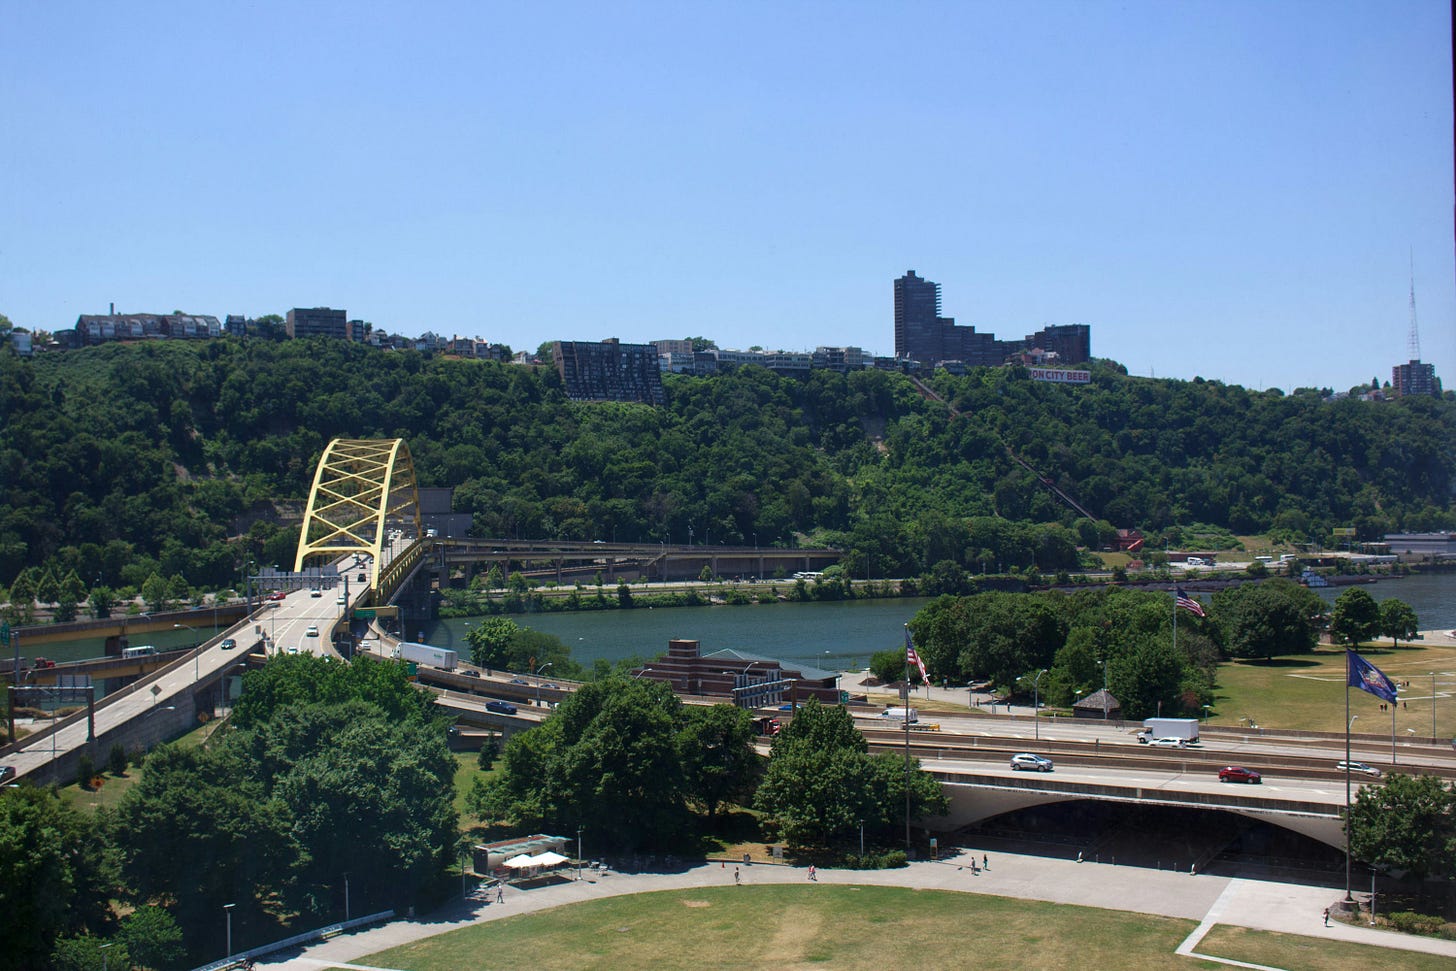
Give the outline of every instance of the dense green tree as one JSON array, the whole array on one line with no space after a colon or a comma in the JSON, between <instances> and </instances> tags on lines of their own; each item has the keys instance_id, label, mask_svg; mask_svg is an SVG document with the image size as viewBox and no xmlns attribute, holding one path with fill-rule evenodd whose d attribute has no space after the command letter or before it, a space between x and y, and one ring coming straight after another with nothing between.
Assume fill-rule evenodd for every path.
<instances>
[{"instance_id":1,"label":"dense green tree","mask_svg":"<svg viewBox=\"0 0 1456 971\"><path fill-rule=\"evenodd\" d=\"M1339 595L1335 602L1330 621L1331 638L1336 643L1356 646L1375 637L1379 633L1381 616L1378 604L1368 592L1357 587L1352 587Z\"/></svg>"},{"instance_id":2,"label":"dense green tree","mask_svg":"<svg viewBox=\"0 0 1456 971\"><path fill-rule=\"evenodd\" d=\"M107 932L112 922L107 903L117 886L114 865L95 823L45 789L28 786L0 789L0 941L0 970L49 967L48 959L59 938Z\"/></svg>"},{"instance_id":3,"label":"dense green tree","mask_svg":"<svg viewBox=\"0 0 1456 971\"><path fill-rule=\"evenodd\" d=\"M54 604L60 596L60 584L54 573L49 567L40 571L36 582L35 595L37 600L43 604Z\"/></svg>"},{"instance_id":4,"label":"dense green tree","mask_svg":"<svg viewBox=\"0 0 1456 971\"><path fill-rule=\"evenodd\" d=\"M1393 772L1382 785L1361 787L1351 808L1349 819L1351 852L1356 858L1371 865L1408 871L1417 877L1456 878L1456 787L1434 776L1410 776Z\"/></svg>"},{"instance_id":5,"label":"dense green tree","mask_svg":"<svg viewBox=\"0 0 1456 971\"><path fill-rule=\"evenodd\" d=\"M846 708L823 705L811 698L774 739L770 760L755 798L755 806L771 818L786 841L795 846L822 846L849 835L863 825L882 832L896 821L905 822L907 772L904 761L893 755L870 756L864 736L856 729ZM911 818L946 812L946 802L937 781L920 771L918 760L912 760L909 770Z\"/></svg>"},{"instance_id":6,"label":"dense green tree","mask_svg":"<svg viewBox=\"0 0 1456 971\"><path fill-rule=\"evenodd\" d=\"M265 788L239 760L199 749L187 749L168 745L152 751L138 783L126 792L112 820L111 839L122 853L125 882L138 898L165 906L196 945L215 940L214 916L223 903L236 903L242 913L258 915L265 897L283 892L290 885L297 852L289 836L290 820L285 807L277 800L266 798Z\"/></svg>"},{"instance_id":7,"label":"dense green tree","mask_svg":"<svg viewBox=\"0 0 1456 971\"><path fill-rule=\"evenodd\" d=\"M144 967L155 968L167 968L176 966L184 956L185 945L181 929L167 911L159 907L147 905L139 907L122 919L118 943L125 947L130 959ZM126 967L125 958L116 957L116 967Z\"/></svg>"},{"instance_id":8,"label":"dense green tree","mask_svg":"<svg viewBox=\"0 0 1456 971\"><path fill-rule=\"evenodd\" d=\"M1262 582L1242 584L1219 591L1212 598L1212 615L1221 632L1225 651L1229 657L1270 659L1277 655L1300 654L1312 652L1318 641L1317 620L1323 609L1323 602L1312 590L1286 579L1276 578Z\"/></svg>"},{"instance_id":9,"label":"dense green tree","mask_svg":"<svg viewBox=\"0 0 1456 971\"><path fill-rule=\"evenodd\" d=\"M753 747L754 737L753 721L748 711L731 705L720 704L709 706L684 706L684 725L679 734L678 741L687 797L706 811L710 820L715 817L720 806L741 801L750 795L757 778L759 759Z\"/></svg>"},{"instance_id":10,"label":"dense green tree","mask_svg":"<svg viewBox=\"0 0 1456 971\"><path fill-rule=\"evenodd\" d=\"M107 586L98 586L91 590L88 598L88 602L93 615L96 619L103 619L109 617L111 609L116 603L114 592Z\"/></svg>"},{"instance_id":11,"label":"dense green tree","mask_svg":"<svg viewBox=\"0 0 1456 971\"><path fill-rule=\"evenodd\" d=\"M1379 620L1379 633L1392 638L1396 645L1402 639L1409 641L1418 633L1418 618L1410 605L1396 598L1390 598L1380 603Z\"/></svg>"},{"instance_id":12,"label":"dense green tree","mask_svg":"<svg viewBox=\"0 0 1456 971\"><path fill-rule=\"evenodd\" d=\"M599 844L630 850L645 845L672 845L687 825L687 789L678 741L684 722L680 702L666 685L646 679L611 678L586 684L563 702L543 725L513 737L503 752L502 771L488 786L486 797L475 804L495 818L510 817L523 824L562 828L590 825Z\"/></svg>"},{"instance_id":13,"label":"dense green tree","mask_svg":"<svg viewBox=\"0 0 1456 971\"><path fill-rule=\"evenodd\" d=\"M77 606L86 596L86 587L74 570L70 570L59 585L56 601L55 619L59 622L68 622L76 620Z\"/></svg>"},{"instance_id":14,"label":"dense green tree","mask_svg":"<svg viewBox=\"0 0 1456 971\"><path fill-rule=\"evenodd\" d=\"M506 617L492 616L483 619L471 627L466 638L470 646L472 662L477 666L489 669L508 669L512 667L509 650L511 641L519 629L514 621Z\"/></svg>"},{"instance_id":15,"label":"dense green tree","mask_svg":"<svg viewBox=\"0 0 1456 971\"><path fill-rule=\"evenodd\" d=\"M143 600L149 609L154 612L168 610L171 605L171 594L169 584L154 571L142 585L140 592Z\"/></svg>"}]
</instances>

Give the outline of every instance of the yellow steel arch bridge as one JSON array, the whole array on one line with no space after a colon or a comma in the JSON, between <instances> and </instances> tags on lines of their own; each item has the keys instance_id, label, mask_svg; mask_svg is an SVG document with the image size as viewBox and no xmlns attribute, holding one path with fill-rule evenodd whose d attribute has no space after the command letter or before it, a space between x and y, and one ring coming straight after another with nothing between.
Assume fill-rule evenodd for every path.
<instances>
[{"instance_id":1,"label":"yellow steel arch bridge","mask_svg":"<svg viewBox=\"0 0 1456 971\"><path fill-rule=\"evenodd\" d=\"M421 521L416 480L411 454L404 439L355 440L334 438L327 446L317 467L300 536L294 569L301 572L312 558L330 559L351 553L371 556L370 586L378 588L390 527L406 528L416 537L421 537Z\"/></svg>"}]
</instances>

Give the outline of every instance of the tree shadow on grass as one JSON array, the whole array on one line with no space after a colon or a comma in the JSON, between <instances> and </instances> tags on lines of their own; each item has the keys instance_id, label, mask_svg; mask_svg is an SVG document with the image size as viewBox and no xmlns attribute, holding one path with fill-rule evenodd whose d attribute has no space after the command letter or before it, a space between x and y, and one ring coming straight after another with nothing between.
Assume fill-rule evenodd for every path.
<instances>
[{"instance_id":1,"label":"tree shadow on grass","mask_svg":"<svg viewBox=\"0 0 1456 971\"><path fill-rule=\"evenodd\" d=\"M1264 668L1305 668L1322 666L1326 661L1301 657L1275 657L1271 659L1260 658L1248 659L1239 659L1233 662L1237 665Z\"/></svg>"}]
</instances>

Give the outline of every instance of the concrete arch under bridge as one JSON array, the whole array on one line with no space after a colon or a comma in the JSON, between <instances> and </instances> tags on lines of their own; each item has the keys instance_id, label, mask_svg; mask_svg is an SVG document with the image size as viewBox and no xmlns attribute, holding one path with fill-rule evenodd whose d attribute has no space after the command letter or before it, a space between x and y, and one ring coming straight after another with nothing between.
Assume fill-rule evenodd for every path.
<instances>
[{"instance_id":1,"label":"concrete arch under bridge","mask_svg":"<svg viewBox=\"0 0 1456 971\"><path fill-rule=\"evenodd\" d=\"M393 526L409 527L416 538L422 534L417 484L411 453L403 439L354 440L332 439L320 458L311 488L293 570L302 572L310 560L328 560L352 553L371 557L369 584L377 589L384 564L381 555L388 541L387 532Z\"/></svg>"},{"instance_id":2,"label":"concrete arch under bridge","mask_svg":"<svg viewBox=\"0 0 1456 971\"><path fill-rule=\"evenodd\" d=\"M1058 784L1044 777L1009 779L989 776L979 779L936 773L941 778L942 788L950 801L950 811L944 816L925 820L930 829L957 830L1025 809L1056 804L1088 801L1146 807L1165 807L1227 813L1275 826L1343 851L1345 834L1339 808L1328 805L1246 795L1182 793L1069 783Z\"/></svg>"}]
</instances>

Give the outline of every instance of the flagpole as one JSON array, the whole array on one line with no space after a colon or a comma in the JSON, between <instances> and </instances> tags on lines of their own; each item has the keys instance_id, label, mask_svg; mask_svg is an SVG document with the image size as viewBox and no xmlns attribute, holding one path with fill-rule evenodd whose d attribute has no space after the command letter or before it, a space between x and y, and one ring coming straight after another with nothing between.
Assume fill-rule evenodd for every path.
<instances>
[{"instance_id":1,"label":"flagpole","mask_svg":"<svg viewBox=\"0 0 1456 971\"><path fill-rule=\"evenodd\" d=\"M1347 672L1345 691L1345 719L1346 723L1345 742L1345 845L1346 860L1345 865L1345 875L1346 903L1353 903L1353 898L1351 891L1351 830L1352 826L1351 813L1351 780L1350 761L1351 757L1349 684L1351 662L1349 649L1347 648L1346 660Z\"/></svg>"},{"instance_id":2,"label":"flagpole","mask_svg":"<svg viewBox=\"0 0 1456 971\"><path fill-rule=\"evenodd\" d=\"M907 623L905 627L906 635L906 656L904 676L906 687L903 715L905 792L905 844L908 857L911 847L910 814L910 740L909 693L910 663L909 659L910 635Z\"/></svg>"},{"instance_id":3,"label":"flagpole","mask_svg":"<svg viewBox=\"0 0 1456 971\"><path fill-rule=\"evenodd\" d=\"M1173 627L1172 646L1175 653L1177 648L1177 635L1178 619L1177 610L1178 596L1177 587L1175 583L1174 599L1173 622Z\"/></svg>"}]
</instances>

